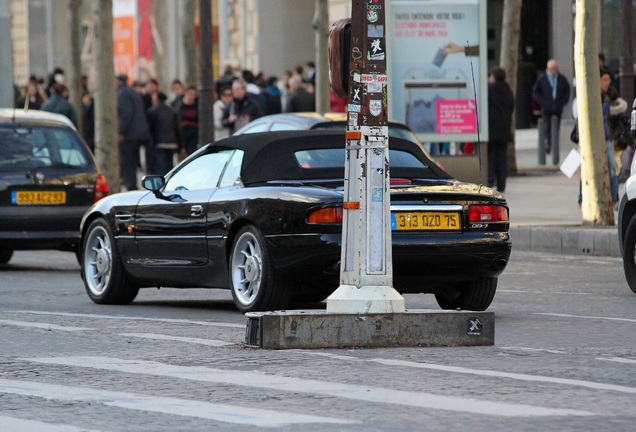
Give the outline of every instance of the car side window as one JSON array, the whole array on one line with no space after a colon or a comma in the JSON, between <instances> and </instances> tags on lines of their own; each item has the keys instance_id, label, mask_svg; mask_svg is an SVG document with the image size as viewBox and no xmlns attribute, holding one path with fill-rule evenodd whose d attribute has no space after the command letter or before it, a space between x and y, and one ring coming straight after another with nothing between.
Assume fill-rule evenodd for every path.
<instances>
[{"instance_id":1,"label":"car side window","mask_svg":"<svg viewBox=\"0 0 636 432\"><path fill-rule=\"evenodd\" d=\"M218 187L228 187L236 185L241 182L241 177L240 173L244 152L240 150L236 150L232 156L224 171L220 182Z\"/></svg>"},{"instance_id":2,"label":"car side window","mask_svg":"<svg viewBox=\"0 0 636 432\"><path fill-rule=\"evenodd\" d=\"M180 169L169 178L166 184L165 191L192 190L197 190L215 188L218 186L219 180L225 166L235 150L223 150L216 152L203 154L191 161Z\"/></svg>"}]
</instances>

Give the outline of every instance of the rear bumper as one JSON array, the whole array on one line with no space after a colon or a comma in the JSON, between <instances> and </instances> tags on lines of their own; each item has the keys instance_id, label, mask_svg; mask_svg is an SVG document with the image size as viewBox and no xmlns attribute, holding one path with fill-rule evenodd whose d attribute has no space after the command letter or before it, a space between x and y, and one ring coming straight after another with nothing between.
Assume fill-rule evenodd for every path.
<instances>
[{"instance_id":1,"label":"rear bumper","mask_svg":"<svg viewBox=\"0 0 636 432\"><path fill-rule=\"evenodd\" d=\"M482 277L497 277L504 271L512 251L509 233L503 232L479 233L463 234L461 238L441 234L428 236L423 240L421 236L416 237L409 235L393 235L392 263L394 287L399 291L404 293L433 292L441 288L458 282L472 280ZM312 234L308 235L267 237L280 277L293 280L305 280L309 278L339 281L340 243L341 236L337 234L320 235Z\"/></svg>"},{"instance_id":2,"label":"rear bumper","mask_svg":"<svg viewBox=\"0 0 636 432\"><path fill-rule=\"evenodd\" d=\"M36 231L14 232L8 232L0 231L0 249L21 250L34 250L55 249L73 251L79 246L80 240L79 231Z\"/></svg>"}]
</instances>

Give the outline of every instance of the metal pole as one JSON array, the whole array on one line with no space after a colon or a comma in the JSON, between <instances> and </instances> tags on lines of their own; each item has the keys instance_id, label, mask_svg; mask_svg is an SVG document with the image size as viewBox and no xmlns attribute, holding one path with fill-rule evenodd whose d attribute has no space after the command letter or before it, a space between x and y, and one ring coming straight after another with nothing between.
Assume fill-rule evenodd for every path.
<instances>
[{"instance_id":1,"label":"metal pole","mask_svg":"<svg viewBox=\"0 0 636 432\"><path fill-rule=\"evenodd\" d=\"M344 212L340 279L341 285L327 300L327 311L335 313L392 313L405 311L404 299L392 286L392 264L390 218L388 109L387 100L385 0L376 0L372 2L353 0L352 13L349 70L349 99L345 154Z\"/></svg>"},{"instance_id":2,"label":"metal pole","mask_svg":"<svg viewBox=\"0 0 636 432\"><path fill-rule=\"evenodd\" d=\"M199 0L200 30L200 38L199 45L200 49L199 68L199 96L198 101L199 123L199 147L214 141L213 116L213 85L212 62L212 21L211 0Z\"/></svg>"},{"instance_id":3,"label":"metal pole","mask_svg":"<svg viewBox=\"0 0 636 432\"><path fill-rule=\"evenodd\" d=\"M11 17L9 0L0 0L0 82L4 83L0 88L0 107L13 107L15 103L14 85L12 69L12 49L11 26Z\"/></svg>"}]
</instances>

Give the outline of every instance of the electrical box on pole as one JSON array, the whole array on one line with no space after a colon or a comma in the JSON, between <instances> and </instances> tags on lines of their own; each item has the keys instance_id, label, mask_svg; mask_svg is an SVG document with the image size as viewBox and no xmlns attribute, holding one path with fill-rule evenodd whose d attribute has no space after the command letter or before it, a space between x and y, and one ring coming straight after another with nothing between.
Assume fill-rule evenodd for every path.
<instances>
[{"instance_id":1,"label":"electrical box on pole","mask_svg":"<svg viewBox=\"0 0 636 432\"><path fill-rule=\"evenodd\" d=\"M327 311L342 313L385 313L405 311L404 298L392 287L392 265L390 217L388 109L387 81L386 66L387 62L386 41L385 0L353 0L350 30L342 20L333 26L330 38L330 74L335 92L348 95L348 115L345 147L346 151L344 195L343 200L344 213L340 278L340 287L327 299Z\"/></svg>"}]
</instances>

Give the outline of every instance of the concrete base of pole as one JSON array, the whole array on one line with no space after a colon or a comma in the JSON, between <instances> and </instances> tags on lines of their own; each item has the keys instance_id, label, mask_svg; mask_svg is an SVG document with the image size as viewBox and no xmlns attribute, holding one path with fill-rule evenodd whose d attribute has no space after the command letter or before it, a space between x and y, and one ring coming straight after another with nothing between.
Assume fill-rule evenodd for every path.
<instances>
[{"instance_id":1,"label":"concrete base of pole","mask_svg":"<svg viewBox=\"0 0 636 432\"><path fill-rule=\"evenodd\" d=\"M393 288L389 286L367 286L359 287L351 285L341 285L327 300L327 312L332 313L345 313L357 314L380 313L399 313L405 311L405 305L404 298Z\"/></svg>"},{"instance_id":2,"label":"concrete base of pole","mask_svg":"<svg viewBox=\"0 0 636 432\"><path fill-rule=\"evenodd\" d=\"M336 314L321 310L297 310L291 311L256 312L247 314L246 345L267 349L309 349L363 347L398 347L483 346L494 345L494 313L488 312L411 310L401 313L375 314Z\"/></svg>"}]
</instances>

